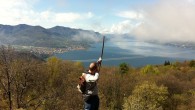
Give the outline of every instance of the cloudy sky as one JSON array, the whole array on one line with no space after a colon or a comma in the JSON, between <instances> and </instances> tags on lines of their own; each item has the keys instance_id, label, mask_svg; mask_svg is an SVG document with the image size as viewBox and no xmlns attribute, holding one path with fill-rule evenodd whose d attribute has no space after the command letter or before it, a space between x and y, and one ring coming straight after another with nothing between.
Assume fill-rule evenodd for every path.
<instances>
[{"instance_id":1,"label":"cloudy sky","mask_svg":"<svg viewBox=\"0 0 195 110\"><path fill-rule=\"evenodd\" d=\"M115 33L120 34L127 33L140 39L148 40L152 39L156 40L167 41L175 40L182 41L195 41L195 0L0 0L0 24L9 25L25 24L34 25L39 25L48 28L58 25L67 27L78 28L97 31L103 33Z\"/></svg>"}]
</instances>

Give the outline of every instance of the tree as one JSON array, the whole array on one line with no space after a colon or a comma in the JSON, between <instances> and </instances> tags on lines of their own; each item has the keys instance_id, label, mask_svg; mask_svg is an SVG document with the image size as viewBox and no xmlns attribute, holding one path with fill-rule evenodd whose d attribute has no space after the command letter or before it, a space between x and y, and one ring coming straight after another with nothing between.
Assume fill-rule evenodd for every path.
<instances>
[{"instance_id":1,"label":"tree","mask_svg":"<svg viewBox=\"0 0 195 110\"><path fill-rule=\"evenodd\" d=\"M132 95L131 95L127 98L124 99L124 106L123 104L124 110L158 110L162 109L164 101L168 98L167 97L168 92L166 87L162 86L158 87L155 83L144 82L143 84L136 86L134 90L133 91Z\"/></svg>"},{"instance_id":2,"label":"tree","mask_svg":"<svg viewBox=\"0 0 195 110\"><path fill-rule=\"evenodd\" d=\"M44 98L45 89L46 85L47 78L45 73L44 70L45 70L44 68L45 66L40 62L34 59L30 58L26 58L22 57L24 58L17 58L13 65L13 71L14 75L13 86L14 94L13 98L15 102L16 107L14 108L21 109L19 108L30 109L35 109L41 106L45 99Z\"/></svg>"},{"instance_id":3,"label":"tree","mask_svg":"<svg viewBox=\"0 0 195 110\"><path fill-rule=\"evenodd\" d=\"M125 63L121 63L119 66L119 72L122 74L128 73L129 69L128 65Z\"/></svg>"},{"instance_id":4,"label":"tree","mask_svg":"<svg viewBox=\"0 0 195 110\"><path fill-rule=\"evenodd\" d=\"M191 60L189 66L191 67L195 67L195 60Z\"/></svg>"},{"instance_id":5,"label":"tree","mask_svg":"<svg viewBox=\"0 0 195 110\"><path fill-rule=\"evenodd\" d=\"M170 65L170 62L169 61L165 61L164 64L164 66Z\"/></svg>"},{"instance_id":6,"label":"tree","mask_svg":"<svg viewBox=\"0 0 195 110\"><path fill-rule=\"evenodd\" d=\"M7 98L8 96L8 101L9 109L12 110L12 89L11 85L12 87L13 75L12 70L12 66L11 66L14 59L14 57L13 48L9 46L8 47L2 46L0 49L0 83L3 89L6 94Z\"/></svg>"},{"instance_id":7,"label":"tree","mask_svg":"<svg viewBox=\"0 0 195 110\"><path fill-rule=\"evenodd\" d=\"M46 91L48 92L44 95L46 95L47 99L45 102L44 109L51 110L57 110L76 109L74 110L80 109L82 104L81 105L82 100L81 96L78 95L82 95L76 90L76 86L78 83L78 79L81 74L84 70L83 66L82 68L82 63L77 62L65 61L62 60L55 57L51 57L47 60L46 64L48 79Z\"/></svg>"},{"instance_id":8,"label":"tree","mask_svg":"<svg viewBox=\"0 0 195 110\"><path fill-rule=\"evenodd\" d=\"M18 109L24 108L25 109L35 109L41 105L44 96L43 96L45 85L46 80L47 80L43 70L46 70L40 61L41 60L35 59L37 58L32 58L31 54L25 54L16 52L12 47L8 46L9 47L2 46L0 49L0 94L3 98L1 105L5 105L4 101L5 103L7 101L6 106L2 106L3 109L7 109L12 110L17 108Z\"/></svg>"},{"instance_id":9,"label":"tree","mask_svg":"<svg viewBox=\"0 0 195 110\"><path fill-rule=\"evenodd\" d=\"M141 72L144 74L159 74L159 72L158 68L151 65L146 65L146 66L142 68Z\"/></svg>"}]
</instances>

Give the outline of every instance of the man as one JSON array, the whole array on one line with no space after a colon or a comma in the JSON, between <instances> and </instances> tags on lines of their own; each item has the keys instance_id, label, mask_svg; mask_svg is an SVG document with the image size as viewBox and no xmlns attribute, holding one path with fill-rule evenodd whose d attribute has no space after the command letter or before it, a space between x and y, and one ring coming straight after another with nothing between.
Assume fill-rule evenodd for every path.
<instances>
[{"instance_id":1,"label":"man","mask_svg":"<svg viewBox=\"0 0 195 110\"><path fill-rule=\"evenodd\" d=\"M84 110L98 110L99 108L99 102L98 91L97 82L99 78L99 67L101 64L102 59L100 57L99 60L96 62L91 63L89 66L89 68L86 73L83 73L82 76L84 78L85 82L85 87L83 92L84 106Z\"/></svg>"}]
</instances>

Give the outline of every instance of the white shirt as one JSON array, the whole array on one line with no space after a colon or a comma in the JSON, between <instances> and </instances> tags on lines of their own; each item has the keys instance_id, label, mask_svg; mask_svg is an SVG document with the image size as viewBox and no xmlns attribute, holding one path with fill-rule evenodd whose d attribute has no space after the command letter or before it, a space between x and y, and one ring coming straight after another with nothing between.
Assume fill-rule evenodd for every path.
<instances>
[{"instance_id":1,"label":"white shirt","mask_svg":"<svg viewBox=\"0 0 195 110\"><path fill-rule=\"evenodd\" d=\"M96 72L94 75L90 74L86 74L85 78L86 82L90 84L91 83L93 83L97 81L99 77L99 73ZM97 95L98 93L98 88L96 83L94 87L93 88L93 89L87 91L87 94L90 95Z\"/></svg>"},{"instance_id":2,"label":"white shirt","mask_svg":"<svg viewBox=\"0 0 195 110\"><path fill-rule=\"evenodd\" d=\"M99 73L96 72L95 75L90 74L86 74L85 78L86 82L93 82L97 81L99 77Z\"/></svg>"}]
</instances>

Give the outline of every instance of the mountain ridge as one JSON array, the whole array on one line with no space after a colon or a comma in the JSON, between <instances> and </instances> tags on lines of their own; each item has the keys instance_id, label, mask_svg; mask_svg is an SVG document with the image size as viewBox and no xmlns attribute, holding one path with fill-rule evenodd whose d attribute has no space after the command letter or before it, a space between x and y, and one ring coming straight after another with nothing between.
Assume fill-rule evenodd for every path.
<instances>
[{"instance_id":1,"label":"mountain ridge","mask_svg":"<svg viewBox=\"0 0 195 110\"><path fill-rule=\"evenodd\" d=\"M77 29L66 27L60 26L56 26L49 28L45 28L41 26L33 26L25 24L11 25L6 25L0 24L0 44L7 45L7 44L14 45L29 46L48 47L54 47L63 48L69 46L73 43L73 45L78 45L82 44L83 46L83 39L82 41L74 40L74 36L78 36L82 35L79 33L84 33L95 38L100 38L101 34L100 33L89 30ZM87 41L87 45L88 44L91 42Z\"/></svg>"}]
</instances>

